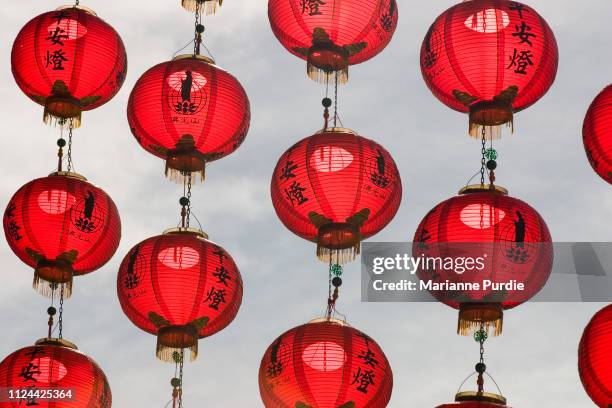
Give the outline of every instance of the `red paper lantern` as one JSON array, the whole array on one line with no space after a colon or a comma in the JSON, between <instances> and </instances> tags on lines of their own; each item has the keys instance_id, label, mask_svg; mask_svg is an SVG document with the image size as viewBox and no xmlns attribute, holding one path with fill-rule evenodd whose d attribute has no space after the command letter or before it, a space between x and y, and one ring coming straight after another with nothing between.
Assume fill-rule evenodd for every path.
<instances>
[{"instance_id":1,"label":"red paper lantern","mask_svg":"<svg viewBox=\"0 0 612 408\"><path fill-rule=\"evenodd\" d=\"M36 406L42 408L110 408L112 404L112 397L110 388L104 372L100 368L92 359L77 350L76 345L61 339L41 339L34 346L22 348L5 358L0 364L0 387L3 391L3 396L10 398L12 392L14 397L18 397L17 390L30 390L34 393L38 392L41 398L29 398L4 400L0 405L7 408L16 408L26 406ZM53 399L43 398L42 393L52 393Z\"/></svg>"},{"instance_id":2,"label":"red paper lantern","mask_svg":"<svg viewBox=\"0 0 612 408\"><path fill-rule=\"evenodd\" d=\"M507 195L507 191L499 187L491 191L489 187L471 186L462 190L459 195L442 202L429 212L421 222L414 237L413 256L433 259L424 267L419 268L417 275L421 280L441 284L448 282L459 284L479 283L479 288L468 286L450 287L442 286L437 290L429 290L436 299L460 311L459 316L458 333L467 335L479 329L481 325L495 328L495 335L502 334L503 310L512 308L528 300L537 294L546 283L552 270L553 252L549 230L540 215L526 203ZM462 259L474 259L469 262L457 263ZM492 284L485 288L486 280ZM518 284L525 285L522 290Z\"/></svg>"},{"instance_id":3,"label":"red paper lantern","mask_svg":"<svg viewBox=\"0 0 612 408\"><path fill-rule=\"evenodd\" d=\"M391 156L382 146L347 129L334 128L325 130L298 142L283 154L276 165L271 184L272 200L277 214L285 226L300 237L317 242L317 254L321 260L342 263L352 259L359 253L360 241L377 233L393 219L401 203L402 189L399 172Z\"/></svg>"},{"instance_id":4,"label":"red paper lantern","mask_svg":"<svg viewBox=\"0 0 612 408\"><path fill-rule=\"evenodd\" d=\"M137 82L130 96L128 104L128 118L132 132L140 145L149 152L166 160L166 173L176 177L190 173L199 172L203 180L206 163L219 159L235 151L242 143L248 131L250 122L250 110L248 97L240 84L232 75L216 66L212 60L202 56L187 55L178 57L171 61L159 64L147 71Z\"/></svg>"},{"instance_id":5,"label":"red paper lantern","mask_svg":"<svg viewBox=\"0 0 612 408\"><path fill-rule=\"evenodd\" d=\"M62 125L70 118L74 127L79 127L81 118L81 112L94 109L109 101L121 88L127 72L127 58L123 42L115 30L90 10L79 6L67 6L37 16L23 27L13 45L11 60L14 78L21 89L29 98L45 107L44 118L46 124L55 119Z\"/></svg>"},{"instance_id":6,"label":"red paper lantern","mask_svg":"<svg viewBox=\"0 0 612 408\"><path fill-rule=\"evenodd\" d=\"M612 185L612 84L603 90L595 99L587 112L583 127L583 140L588 159L591 165L598 175Z\"/></svg>"},{"instance_id":7,"label":"red paper lantern","mask_svg":"<svg viewBox=\"0 0 612 408\"><path fill-rule=\"evenodd\" d=\"M497 138L501 136L501 124L513 125L513 113L523 110L538 101L548 90L554 81L558 64L558 50L554 35L547 23L535 10L519 2L507 0L470 0L457 4L440 15L430 28L424 40L421 51L421 69L427 85L437 98L452 109L470 114L470 135L480 138L483 128L487 138Z\"/></svg>"},{"instance_id":8,"label":"red paper lantern","mask_svg":"<svg viewBox=\"0 0 612 408\"><path fill-rule=\"evenodd\" d=\"M191 12L196 12L201 13L203 12L208 15L215 13L219 7L221 7L223 0L181 0L182 7Z\"/></svg>"},{"instance_id":9,"label":"red paper lantern","mask_svg":"<svg viewBox=\"0 0 612 408\"><path fill-rule=\"evenodd\" d=\"M592 319L585 329L580 343L579 350L578 366L581 380L586 391L595 404L601 408L609 408L612 404L612 305L609 305L597 313Z\"/></svg>"},{"instance_id":10,"label":"red paper lantern","mask_svg":"<svg viewBox=\"0 0 612 408\"><path fill-rule=\"evenodd\" d=\"M334 0L268 0L268 15L273 32L284 47L291 53L307 61L307 72L309 77L318 81L327 81L332 73L336 73L339 82L346 82L348 78L348 67L368 60L382 51L390 41L397 26L398 16L397 4L395 0L354 0L341 2Z\"/></svg>"},{"instance_id":11,"label":"red paper lantern","mask_svg":"<svg viewBox=\"0 0 612 408\"><path fill-rule=\"evenodd\" d=\"M13 252L25 263L35 269L34 286L41 293L50 297L53 292L54 284L65 284L65 296L69 297L71 293L73 276L83 275L99 269L113 256L119 244L121 233L121 225L117 208L109 196L101 189L92 185L83 177L74 173L54 173L47 177L36 179L21 187L11 199L4 214L3 224L6 238Z\"/></svg>"},{"instance_id":12,"label":"red paper lantern","mask_svg":"<svg viewBox=\"0 0 612 408\"><path fill-rule=\"evenodd\" d=\"M197 357L198 339L210 336L222 330L233 321L241 304L243 289L241 275L233 259L223 248L208 240L205 234L188 229L176 229L145 240L134 247L123 260L118 274L117 285L118 296L124 313L136 326L149 333L157 336L157 357L164 361L173 361L175 353L190 347L192 361Z\"/></svg>"},{"instance_id":13,"label":"red paper lantern","mask_svg":"<svg viewBox=\"0 0 612 408\"><path fill-rule=\"evenodd\" d=\"M393 374L388 361L381 348L372 338L340 321L322 319L291 329L276 339L266 351L262 359L259 372L259 384L261 397L266 408L349 408L353 407L376 408L385 408L390 401L393 384Z\"/></svg>"},{"instance_id":14,"label":"red paper lantern","mask_svg":"<svg viewBox=\"0 0 612 408\"><path fill-rule=\"evenodd\" d=\"M492 393L460 392L456 397L456 402L438 406L437 408L511 408L507 406L506 398Z\"/></svg>"}]
</instances>

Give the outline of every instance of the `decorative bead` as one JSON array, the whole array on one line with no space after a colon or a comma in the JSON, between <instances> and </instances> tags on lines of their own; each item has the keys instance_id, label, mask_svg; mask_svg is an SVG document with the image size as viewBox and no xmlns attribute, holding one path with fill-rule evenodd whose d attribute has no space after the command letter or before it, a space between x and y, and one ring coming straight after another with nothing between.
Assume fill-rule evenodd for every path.
<instances>
[{"instance_id":1,"label":"decorative bead","mask_svg":"<svg viewBox=\"0 0 612 408\"><path fill-rule=\"evenodd\" d=\"M492 171L496 169L497 167L497 162L494 160L490 160L486 162L487 169Z\"/></svg>"},{"instance_id":2,"label":"decorative bead","mask_svg":"<svg viewBox=\"0 0 612 408\"><path fill-rule=\"evenodd\" d=\"M485 342L488 338L488 334L486 330L481 329L481 330L476 331L474 334L474 338L476 342Z\"/></svg>"},{"instance_id":3,"label":"decorative bead","mask_svg":"<svg viewBox=\"0 0 612 408\"><path fill-rule=\"evenodd\" d=\"M337 288L341 286L342 284L342 279L339 277L334 277L332 280L332 285Z\"/></svg>"},{"instance_id":4,"label":"decorative bead","mask_svg":"<svg viewBox=\"0 0 612 408\"><path fill-rule=\"evenodd\" d=\"M171 379L171 385L176 388L181 386L181 381L180 379L175 377Z\"/></svg>"},{"instance_id":5,"label":"decorative bead","mask_svg":"<svg viewBox=\"0 0 612 408\"><path fill-rule=\"evenodd\" d=\"M487 148L485 152L485 157L489 160L496 160L498 156L497 151L493 148Z\"/></svg>"},{"instance_id":6,"label":"decorative bead","mask_svg":"<svg viewBox=\"0 0 612 408\"><path fill-rule=\"evenodd\" d=\"M57 311L55 307L52 306L47 309L47 313L51 316L54 316L55 315Z\"/></svg>"},{"instance_id":7,"label":"decorative bead","mask_svg":"<svg viewBox=\"0 0 612 408\"><path fill-rule=\"evenodd\" d=\"M322 101L323 106L326 108L327 108L331 107L332 103L332 101L331 99L326 97Z\"/></svg>"},{"instance_id":8,"label":"decorative bead","mask_svg":"<svg viewBox=\"0 0 612 408\"><path fill-rule=\"evenodd\" d=\"M480 362L476 364L475 369L479 374L483 374L486 370L486 364Z\"/></svg>"},{"instance_id":9,"label":"decorative bead","mask_svg":"<svg viewBox=\"0 0 612 408\"><path fill-rule=\"evenodd\" d=\"M205 29L204 25L200 24L197 24L196 27L196 32L202 34L205 30Z\"/></svg>"},{"instance_id":10,"label":"decorative bead","mask_svg":"<svg viewBox=\"0 0 612 408\"><path fill-rule=\"evenodd\" d=\"M331 270L332 274L337 277L341 276L343 272L343 270L342 266L338 264L334 264L333 266L332 264Z\"/></svg>"},{"instance_id":11,"label":"decorative bead","mask_svg":"<svg viewBox=\"0 0 612 408\"><path fill-rule=\"evenodd\" d=\"M172 355L173 361L178 364L179 363L183 360L182 359L181 353L177 352L179 351L174 351Z\"/></svg>"},{"instance_id":12,"label":"decorative bead","mask_svg":"<svg viewBox=\"0 0 612 408\"><path fill-rule=\"evenodd\" d=\"M57 145L62 148L66 146L66 140L62 138L61 138L57 140Z\"/></svg>"},{"instance_id":13,"label":"decorative bead","mask_svg":"<svg viewBox=\"0 0 612 408\"><path fill-rule=\"evenodd\" d=\"M190 200L186 197L181 197L179 201L179 202L181 206L185 206L189 205Z\"/></svg>"}]
</instances>

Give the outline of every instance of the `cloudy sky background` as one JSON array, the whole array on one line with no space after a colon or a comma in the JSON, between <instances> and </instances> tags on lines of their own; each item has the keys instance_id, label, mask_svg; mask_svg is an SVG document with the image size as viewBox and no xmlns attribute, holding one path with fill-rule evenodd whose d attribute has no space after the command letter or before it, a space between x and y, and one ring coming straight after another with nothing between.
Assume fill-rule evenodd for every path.
<instances>
[{"instance_id":1,"label":"cloudy sky background","mask_svg":"<svg viewBox=\"0 0 612 408\"><path fill-rule=\"evenodd\" d=\"M275 39L268 25L266 0L227 0L220 13L205 19L207 43L219 65L233 73L245 86L252 104L252 126L241 150L209 167L206 183L194 187L194 211L213 240L231 252L242 271L245 288L243 307L231 327L200 344L200 359L186 368L184 407L262 407L257 382L260 358L268 345L282 332L322 314L327 290L326 267L314 258L315 247L285 230L276 217L269 196L269 180L276 161L286 148L321 127L320 100L325 90L305 77L305 63L286 52ZM122 314L116 295L116 271L123 256L135 243L177 224L180 187L163 178L163 162L143 151L131 137L125 112L129 92L141 73L155 64L169 59L192 36L192 19L175 0L120 1L91 0L81 3L94 9L120 32L129 55L129 71L123 90L108 104L84 115L84 124L74 137L75 169L106 190L116 202L122 216L123 240L115 257L103 269L76 281L74 297L65 306L65 334L104 368L112 387L114 407L163 407L170 397L172 369L154 358L155 338L134 327ZM500 154L498 182L542 213L556 241L607 241L611 240L612 190L589 167L582 147L581 124L590 101L612 79L609 40L612 35L610 0L569 1L532 0L528 2L548 20L559 41L561 60L556 83L544 99L515 118L516 132L496 145ZM410 241L421 217L438 202L455 194L479 166L479 144L466 135L467 117L442 106L430 93L421 78L418 55L422 38L435 17L454 3L450 1L399 1L400 22L391 45L377 58L351 69L351 82L340 90L340 113L344 124L383 144L393 155L401 171L405 195L396 219L374 239L378 241ZM372 336L383 348L393 367L395 386L390 407L433 407L451 401L460 382L471 370L479 354L472 339L455 336L456 312L438 304L360 304L358 261L346 269L339 307L351 324ZM576 349L583 327L602 304L528 304L506 314L504 335L487 343L487 364L513 407L584 408L593 406L581 387L576 368ZM42 125L42 108L29 101L15 85L10 70L10 50L14 36L31 17L60 5L52 1L25 0L4 2L0 17L4 40L0 45L0 99L4 138L0 184L0 204L3 209L14 192L27 181L47 174L55 168L57 130ZM0 351L3 356L46 335L46 300L31 291L32 271L19 262L2 239L0 246L0 320L4 323Z\"/></svg>"}]
</instances>

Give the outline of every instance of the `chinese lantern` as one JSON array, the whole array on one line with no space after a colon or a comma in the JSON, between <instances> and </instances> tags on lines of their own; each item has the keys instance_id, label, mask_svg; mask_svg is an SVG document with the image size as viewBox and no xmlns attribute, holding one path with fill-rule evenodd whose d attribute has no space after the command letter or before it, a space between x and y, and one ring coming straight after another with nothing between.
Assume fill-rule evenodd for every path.
<instances>
[{"instance_id":1,"label":"chinese lantern","mask_svg":"<svg viewBox=\"0 0 612 408\"><path fill-rule=\"evenodd\" d=\"M37 16L23 27L13 45L11 60L13 75L19 87L30 99L44 106L44 120L46 124L54 121L63 124L69 119L76 128L80 125L82 111L92 110L108 102L121 88L127 72L127 58L123 42L115 30L100 18L91 10L78 6L67 6Z\"/></svg>"},{"instance_id":2,"label":"chinese lantern","mask_svg":"<svg viewBox=\"0 0 612 408\"><path fill-rule=\"evenodd\" d=\"M515 1L505 0L467 0L452 7L439 16L430 28L424 40L421 51L421 67L424 79L435 96L447 106L461 112L469 112L469 134L479 138L484 131L486 138L500 138L502 125L513 126L513 113L523 110L538 101L548 90L554 81L558 64L558 50L554 35L547 23L534 9Z\"/></svg>"},{"instance_id":3,"label":"chinese lantern","mask_svg":"<svg viewBox=\"0 0 612 408\"><path fill-rule=\"evenodd\" d=\"M546 283L552 270L553 252L549 230L540 215L526 203L507 195L507 191L499 187L492 190L488 187L471 186L462 190L459 195L442 202L429 212L421 222L414 237L413 256L429 261L425 267L420 267L416 274L423 281L442 285L430 291L437 300L459 310L458 334L468 335L484 325L487 330L492 326L496 336L502 333L503 311L525 302L537 294ZM468 284L479 283L478 289ZM448 282L459 285L455 286L443 285Z\"/></svg>"},{"instance_id":4,"label":"chinese lantern","mask_svg":"<svg viewBox=\"0 0 612 408\"><path fill-rule=\"evenodd\" d=\"M299 141L282 155L275 168L271 184L271 196L277 214L285 226L300 237L317 243L317 257L326 262L332 260L337 263L343 263L353 259L360 249L360 241L377 233L393 219L400 205L402 190L399 172L391 156L382 146L347 129L331 128Z\"/></svg>"},{"instance_id":5,"label":"chinese lantern","mask_svg":"<svg viewBox=\"0 0 612 408\"><path fill-rule=\"evenodd\" d=\"M591 105L588 111L584 122L583 131L583 140L588 159L591 165L598 175L612 185L612 86L608 86L598 95Z\"/></svg>"},{"instance_id":6,"label":"chinese lantern","mask_svg":"<svg viewBox=\"0 0 612 408\"><path fill-rule=\"evenodd\" d=\"M217 10L222 4L223 0L181 0L182 7L191 12L202 12L202 11L206 14L214 14Z\"/></svg>"},{"instance_id":7,"label":"chinese lantern","mask_svg":"<svg viewBox=\"0 0 612 408\"><path fill-rule=\"evenodd\" d=\"M240 146L247 134L250 122L250 112L249 101L245 92L240 84L232 75L216 66L212 60L203 56L186 55L177 57L173 60L159 64L148 70L137 82L130 96L128 104L128 119L133 134L140 145L149 152L166 160L166 174L173 178L179 179L187 173L200 173L203 180L206 163L219 159L233 152Z\"/></svg>"},{"instance_id":8,"label":"chinese lantern","mask_svg":"<svg viewBox=\"0 0 612 408\"><path fill-rule=\"evenodd\" d=\"M259 385L261 397L266 408L352 408L356 407L385 408L390 401L393 385L393 374L388 361L381 348L372 338L340 321L333 319L320 319L292 329L278 337L266 351L262 359L259 372Z\"/></svg>"},{"instance_id":9,"label":"chinese lantern","mask_svg":"<svg viewBox=\"0 0 612 408\"><path fill-rule=\"evenodd\" d=\"M507 406L506 398L499 395L485 392L481 393L471 392L460 392L456 397L455 402L438 406L437 408L511 408Z\"/></svg>"},{"instance_id":10,"label":"chinese lantern","mask_svg":"<svg viewBox=\"0 0 612 408\"><path fill-rule=\"evenodd\" d=\"M243 289L240 273L233 259L223 248L208 240L204 233L190 229L181 228L168 231L162 235L147 239L132 248L122 262L117 279L117 290L121 306L125 314L136 326L149 333L157 336L157 355L161 360L171 362L175 353L187 348L191 349L191 360L196 359L198 351L198 339L210 336L222 330L233 321L241 304Z\"/></svg>"},{"instance_id":11,"label":"chinese lantern","mask_svg":"<svg viewBox=\"0 0 612 408\"><path fill-rule=\"evenodd\" d=\"M284 47L291 53L307 61L307 72L310 79L326 82L331 74L336 74L339 82L346 82L348 78L348 67L368 60L382 51L390 41L397 26L398 16L397 4L395 0L364 0L360 1L320 0L268 0L268 15L273 32Z\"/></svg>"},{"instance_id":12,"label":"chinese lantern","mask_svg":"<svg viewBox=\"0 0 612 408\"><path fill-rule=\"evenodd\" d=\"M15 408L25 406L37 406L43 408L111 408L112 398L110 387L104 373L92 359L77 350L75 345L62 339L41 339L33 346L23 348L6 357L0 364L0 388L3 392L5 399L1 406ZM32 396L19 399L18 390L32 391ZM37 392L40 398L35 398Z\"/></svg>"},{"instance_id":13,"label":"chinese lantern","mask_svg":"<svg viewBox=\"0 0 612 408\"><path fill-rule=\"evenodd\" d=\"M11 199L4 213L3 225L7 241L14 253L25 263L35 269L34 286L42 295L51 296L55 285L65 283L66 297L71 295L73 276L83 275L99 269L113 256L119 244L121 233L121 225L117 208L109 196L101 189L92 185L83 177L75 173L60 172L31 181L19 189Z\"/></svg>"},{"instance_id":14,"label":"chinese lantern","mask_svg":"<svg viewBox=\"0 0 612 408\"><path fill-rule=\"evenodd\" d=\"M601 408L609 408L612 404L612 305L609 305L597 313L592 319L585 329L580 343L579 350L578 366L581 380L586 391L595 404Z\"/></svg>"}]
</instances>

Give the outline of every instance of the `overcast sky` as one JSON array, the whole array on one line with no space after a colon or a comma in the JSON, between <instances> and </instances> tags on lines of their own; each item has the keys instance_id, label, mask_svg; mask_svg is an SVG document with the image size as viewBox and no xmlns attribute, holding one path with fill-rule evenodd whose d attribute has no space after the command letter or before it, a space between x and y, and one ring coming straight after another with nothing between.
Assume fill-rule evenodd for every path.
<instances>
[{"instance_id":1,"label":"overcast sky","mask_svg":"<svg viewBox=\"0 0 612 408\"><path fill-rule=\"evenodd\" d=\"M219 65L233 73L243 84L252 102L252 125L246 140L238 152L208 167L206 183L194 187L193 209L212 239L225 247L234 257L244 277L244 302L236 320L223 332L200 342L200 358L185 368L184 407L262 407L256 380L261 356L270 343L283 331L322 315L327 293L326 267L314 258L315 247L288 232L276 218L269 195L269 181L276 161L286 148L320 128L323 88L305 77L305 63L283 50L268 25L266 0L226 0L219 14L205 19L207 43ZM155 338L134 327L122 313L116 295L116 272L121 259L133 245L178 223L179 186L164 179L162 161L141 149L130 134L125 112L129 92L140 75L151 66L169 59L192 35L192 17L179 6L180 0L89 0L81 3L94 9L121 34L128 52L129 70L123 89L108 105L84 114L84 124L74 137L75 169L111 194L122 216L123 238L116 256L102 269L75 282L75 295L66 305L64 334L103 367L112 386L114 407L163 407L170 397L172 369L155 358ZM528 3L545 17L557 36L561 55L559 74L553 88L540 102L515 117L515 133L496 145L500 155L498 181L515 196L529 202L545 218L555 241L610 241L612 210L612 189L590 169L582 147L581 126L586 109L597 93L612 80L610 47L612 8L609 0L533 0ZM390 46L373 60L352 68L350 84L340 90L340 113L344 124L381 143L391 152L401 171L405 197L394 221L374 241L409 241L422 217L438 202L453 195L479 167L479 145L466 135L467 117L446 108L432 96L421 78L418 51L429 25L452 1L399 1L399 25ZM456 312L438 304L360 304L359 262L346 268L339 307L353 325L378 341L392 364L395 386L389 408L430 408L451 401L462 379L472 371L479 353L473 339L455 336ZM576 369L577 345L584 326L601 304L528 304L507 313L503 336L487 342L488 366L513 407L584 408L594 406L583 391ZM3 209L14 192L27 181L50 173L55 166L57 130L42 125L42 108L26 98L16 86L10 71L10 50L14 36L29 19L60 4L45 0L3 1L0 17L4 40L1 44L0 93L3 137L0 203ZM46 300L31 290L32 270L21 263L1 240L0 320L4 323L0 351L3 356L46 335Z\"/></svg>"}]
</instances>

